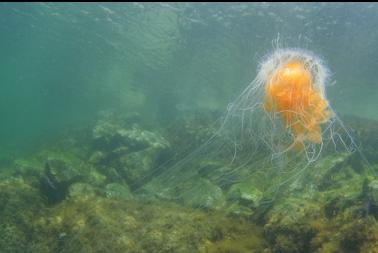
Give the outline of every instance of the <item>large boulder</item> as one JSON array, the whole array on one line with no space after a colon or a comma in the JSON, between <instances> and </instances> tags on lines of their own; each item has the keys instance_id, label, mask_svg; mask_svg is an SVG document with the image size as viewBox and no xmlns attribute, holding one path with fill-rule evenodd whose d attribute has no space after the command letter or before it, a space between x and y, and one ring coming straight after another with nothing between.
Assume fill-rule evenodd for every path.
<instances>
[{"instance_id":1,"label":"large boulder","mask_svg":"<svg viewBox=\"0 0 378 253\"><path fill-rule=\"evenodd\" d=\"M163 175L163 177L153 180L141 188L146 195L153 195L160 199L179 202L187 206L205 209L222 209L225 205L225 198L221 188L213 183L209 180L200 176L199 175L187 170L180 173L176 173L172 174L168 173Z\"/></svg>"},{"instance_id":2,"label":"large boulder","mask_svg":"<svg viewBox=\"0 0 378 253\"><path fill-rule=\"evenodd\" d=\"M116 121L104 120L100 120L93 129L94 150L89 159L90 163L98 167L101 172L107 176L110 180L114 179L114 175L117 174L125 181L117 180L120 183L127 183L133 189L148 181L155 173L155 169L159 166L160 162L169 151L170 145L166 139L158 133L149 131L142 129L135 123L132 127L128 127ZM114 168L116 172L110 171L109 168Z\"/></svg>"},{"instance_id":3,"label":"large boulder","mask_svg":"<svg viewBox=\"0 0 378 253\"><path fill-rule=\"evenodd\" d=\"M227 194L227 199L232 200L230 201L235 201L244 206L251 208L258 208L263 197L263 193L258 189L250 182L246 181L246 182L237 183L233 185L232 185Z\"/></svg>"}]
</instances>

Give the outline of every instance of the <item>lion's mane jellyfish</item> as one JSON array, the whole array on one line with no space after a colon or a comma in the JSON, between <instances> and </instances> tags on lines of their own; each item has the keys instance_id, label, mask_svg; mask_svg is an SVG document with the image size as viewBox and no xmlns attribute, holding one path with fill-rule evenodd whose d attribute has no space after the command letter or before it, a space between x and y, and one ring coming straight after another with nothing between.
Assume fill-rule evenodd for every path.
<instances>
[{"instance_id":1,"label":"lion's mane jellyfish","mask_svg":"<svg viewBox=\"0 0 378 253\"><path fill-rule=\"evenodd\" d=\"M326 94L326 86L329 82L329 72L322 60L314 54L308 51L300 49L282 49L278 48L261 60L256 77L227 108L226 112L220 120L220 125L214 133L203 145L166 168L164 173L155 178L151 184L155 191L159 184L161 188L160 194L172 194L175 198L183 192L193 191L192 181L198 182L202 180L201 175L206 175L206 179L223 189L228 189L233 183L246 181L255 186L269 199L274 197L280 187L299 178L309 168L324 156L338 152L352 152L357 148L352 137L332 108Z\"/></svg>"},{"instance_id":2,"label":"lion's mane jellyfish","mask_svg":"<svg viewBox=\"0 0 378 253\"><path fill-rule=\"evenodd\" d=\"M328 107L328 103L321 89L316 86L314 75L306 62L300 59L292 59L283 64L273 71L265 86L265 102L264 107L266 111L271 112L279 113L284 123L286 128L292 132L294 137L294 144L297 149L303 148L303 141L309 141L318 144L322 142L322 137L321 124L328 122L333 114Z\"/></svg>"},{"instance_id":3,"label":"lion's mane jellyfish","mask_svg":"<svg viewBox=\"0 0 378 253\"><path fill-rule=\"evenodd\" d=\"M300 49L277 49L262 60L256 77L228 108L223 124L218 134L232 136L239 148L250 143L259 150L268 149L271 158L280 158L291 153L297 156L302 153L308 162L314 162L319 158L324 148L328 149L333 148L343 151L349 151L355 148L353 140L331 107L326 95L325 89L329 79L329 72L322 60L311 52Z\"/></svg>"}]
</instances>

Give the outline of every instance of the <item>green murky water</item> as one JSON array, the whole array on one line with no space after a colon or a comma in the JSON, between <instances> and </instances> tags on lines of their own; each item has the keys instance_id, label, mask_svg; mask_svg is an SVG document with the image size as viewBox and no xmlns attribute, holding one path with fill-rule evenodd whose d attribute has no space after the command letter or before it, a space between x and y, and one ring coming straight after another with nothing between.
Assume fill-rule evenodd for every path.
<instances>
[{"instance_id":1,"label":"green murky water","mask_svg":"<svg viewBox=\"0 0 378 253\"><path fill-rule=\"evenodd\" d=\"M0 116L0 252L301 252L375 252L378 248L378 96L376 75L378 52L378 5L373 3L50 3L0 3ZM281 153L283 141L291 132L266 127L264 120L257 128L252 110L262 110L236 104L247 97L239 94L257 77L260 65L277 48L305 48L319 57L330 72L325 84L327 99L342 123L334 125L332 136L319 152L317 144L298 152ZM242 116L232 109L234 104L248 113ZM254 141L261 136L265 140L272 136L272 143ZM313 162L307 158L317 151L320 155ZM343 141L353 139L353 145Z\"/></svg>"}]
</instances>

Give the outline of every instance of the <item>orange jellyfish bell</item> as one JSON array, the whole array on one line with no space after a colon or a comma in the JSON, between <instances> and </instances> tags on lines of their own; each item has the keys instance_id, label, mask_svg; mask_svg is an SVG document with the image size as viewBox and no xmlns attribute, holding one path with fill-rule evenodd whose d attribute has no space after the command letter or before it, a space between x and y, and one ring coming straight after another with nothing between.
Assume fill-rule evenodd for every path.
<instances>
[{"instance_id":1,"label":"orange jellyfish bell","mask_svg":"<svg viewBox=\"0 0 378 253\"><path fill-rule=\"evenodd\" d=\"M265 85L265 98L264 109L268 112L278 114L281 118L285 127L291 131L294 139L294 146L298 149L302 149L306 141L318 144L322 142L322 132L321 125L329 120L332 114L331 110L328 109L328 102L325 97L321 88L314 84L315 77L313 72L309 68L304 59L296 58L287 61L281 64L273 70L267 79Z\"/></svg>"}]
</instances>

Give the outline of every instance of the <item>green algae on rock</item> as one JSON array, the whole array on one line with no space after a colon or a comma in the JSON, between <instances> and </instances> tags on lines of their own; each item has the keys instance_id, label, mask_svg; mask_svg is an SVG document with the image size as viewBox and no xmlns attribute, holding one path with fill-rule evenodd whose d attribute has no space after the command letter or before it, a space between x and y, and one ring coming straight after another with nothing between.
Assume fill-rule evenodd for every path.
<instances>
[{"instance_id":1,"label":"green algae on rock","mask_svg":"<svg viewBox=\"0 0 378 253\"><path fill-rule=\"evenodd\" d=\"M206 213L196 210L184 208L170 203L150 203L146 205L142 203L119 201L112 199L84 199L76 198L64 202L50 210L49 214L36 220L36 228L41 236L48 230L50 234L45 240L41 237L33 245L35 251L46 248L53 249L58 249L62 252L186 252L216 252L215 250L226 246L221 242L228 241L227 245L239 245L238 248L249 249L253 248L262 250L264 246L260 229L241 220L227 218L221 214L213 213ZM256 241L239 240L240 236L246 233L255 233ZM52 240L49 238L59 238L63 240ZM234 238L232 242L228 238Z\"/></svg>"}]
</instances>

